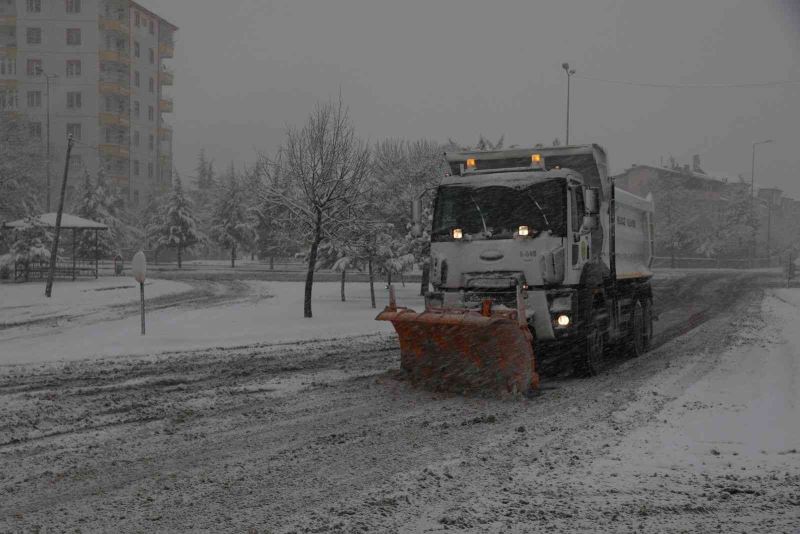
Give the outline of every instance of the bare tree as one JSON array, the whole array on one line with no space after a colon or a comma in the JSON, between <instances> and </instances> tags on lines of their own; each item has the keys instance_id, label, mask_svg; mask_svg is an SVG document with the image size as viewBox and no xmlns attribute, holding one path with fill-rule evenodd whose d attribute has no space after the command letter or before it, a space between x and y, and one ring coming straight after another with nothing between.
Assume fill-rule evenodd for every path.
<instances>
[{"instance_id":1,"label":"bare tree","mask_svg":"<svg viewBox=\"0 0 800 534\"><path fill-rule=\"evenodd\" d=\"M312 317L311 296L318 249L323 238L336 235L357 213L357 205L370 170L370 152L368 146L357 137L347 109L340 98L337 102L318 103L302 128L287 128L285 143L274 160L262 162L261 168L268 174L265 180L265 197L268 202L283 205L295 228L306 237L309 248L304 300L304 318ZM290 187L281 187L287 181Z\"/></svg>"}]
</instances>

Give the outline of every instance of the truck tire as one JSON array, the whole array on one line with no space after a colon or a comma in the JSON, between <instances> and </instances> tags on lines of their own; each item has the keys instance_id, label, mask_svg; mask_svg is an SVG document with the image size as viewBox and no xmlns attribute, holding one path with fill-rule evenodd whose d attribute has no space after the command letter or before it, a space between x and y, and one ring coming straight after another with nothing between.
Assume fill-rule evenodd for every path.
<instances>
[{"instance_id":1,"label":"truck tire","mask_svg":"<svg viewBox=\"0 0 800 534\"><path fill-rule=\"evenodd\" d=\"M646 350L645 314L641 301L637 300L634 305L631 314L630 329L628 339L628 351L632 357L637 357L643 354Z\"/></svg>"},{"instance_id":2,"label":"truck tire","mask_svg":"<svg viewBox=\"0 0 800 534\"><path fill-rule=\"evenodd\" d=\"M643 301L644 331L644 348L645 352L649 351L652 345L653 329L653 324L652 301L648 299Z\"/></svg>"},{"instance_id":3,"label":"truck tire","mask_svg":"<svg viewBox=\"0 0 800 534\"><path fill-rule=\"evenodd\" d=\"M600 371L602 367L603 356L605 348L603 334L596 316L593 313L585 330L585 339L578 350L576 370L581 376L596 376Z\"/></svg>"}]
</instances>

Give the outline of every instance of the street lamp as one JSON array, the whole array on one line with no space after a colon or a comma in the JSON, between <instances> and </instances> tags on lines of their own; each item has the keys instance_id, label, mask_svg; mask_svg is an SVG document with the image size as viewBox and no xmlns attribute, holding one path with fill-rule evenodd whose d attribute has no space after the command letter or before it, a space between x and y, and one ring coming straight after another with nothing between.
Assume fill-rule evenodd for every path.
<instances>
[{"instance_id":1,"label":"street lamp","mask_svg":"<svg viewBox=\"0 0 800 534\"><path fill-rule=\"evenodd\" d=\"M567 91L566 126L566 132L565 145L569 145L570 106L570 80L572 75L576 73L575 69L570 69L569 63L564 62L566 63L562 63L562 67L567 75Z\"/></svg>"},{"instance_id":2,"label":"street lamp","mask_svg":"<svg viewBox=\"0 0 800 534\"><path fill-rule=\"evenodd\" d=\"M755 164L756 147L759 145L773 143L772 138L758 142L754 142L752 146L752 157L751 180L751 219L754 225L753 232L753 246L752 255L754 259L756 256L756 235L755 222L754 203L755 197L754 186Z\"/></svg>"},{"instance_id":3,"label":"street lamp","mask_svg":"<svg viewBox=\"0 0 800 534\"><path fill-rule=\"evenodd\" d=\"M50 178L51 168L50 162L51 158L50 153L51 148L50 137L50 115L51 111L50 84L51 79L58 78L58 75L45 73L42 68L39 68L37 72L40 75L44 75L46 79L46 96L47 100L46 117L46 186L46 210L49 214L51 207L51 176Z\"/></svg>"}]
</instances>

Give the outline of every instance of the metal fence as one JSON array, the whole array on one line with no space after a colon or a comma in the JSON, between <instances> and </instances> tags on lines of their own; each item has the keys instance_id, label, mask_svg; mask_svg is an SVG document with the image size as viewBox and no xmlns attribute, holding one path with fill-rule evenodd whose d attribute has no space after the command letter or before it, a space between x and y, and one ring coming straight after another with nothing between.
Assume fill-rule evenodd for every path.
<instances>
[{"instance_id":1,"label":"metal fence","mask_svg":"<svg viewBox=\"0 0 800 534\"><path fill-rule=\"evenodd\" d=\"M76 260L71 260L57 261L55 270L54 277L60 279L67 279L74 280L80 277L98 277L98 268L95 260ZM19 282L23 282L47 279L50 268L50 263L41 261L28 262L22 261L18 261L14 263L14 281Z\"/></svg>"}]
</instances>

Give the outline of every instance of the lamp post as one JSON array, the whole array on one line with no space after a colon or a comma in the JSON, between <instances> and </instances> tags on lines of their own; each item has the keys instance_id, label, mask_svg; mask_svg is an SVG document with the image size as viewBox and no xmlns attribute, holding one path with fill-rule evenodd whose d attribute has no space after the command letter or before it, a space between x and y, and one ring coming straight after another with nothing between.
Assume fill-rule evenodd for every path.
<instances>
[{"instance_id":1,"label":"lamp post","mask_svg":"<svg viewBox=\"0 0 800 534\"><path fill-rule=\"evenodd\" d=\"M576 73L575 69L570 69L569 63L564 62L566 63L562 63L562 67L567 75L567 96L566 119L566 128L565 145L569 145L569 136L570 114L570 84L571 76Z\"/></svg>"},{"instance_id":2,"label":"lamp post","mask_svg":"<svg viewBox=\"0 0 800 534\"><path fill-rule=\"evenodd\" d=\"M45 73L42 69L39 69L39 74L45 76L46 80L46 96L47 100L46 117L46 186L46 211L50 213L51 205L51 161L50 124L51 102L50 93L50 80L58 77L58 75Z\"/></svg>"},{"instance_id":3,"label":"lamp post","mask_svg":"<svg viewBox=\"0 0 800 534\"><path fill-rule=\"evenodd\" d=\"M751 180L751 219L754 225L753 230L753 243L752 256L754 260L756 256L756 237L755 216L754 205L755 197L754 186L755 164L756 147L759 145L773 143L772 138L758 142L754 142L752 148L752 157Z\"/></svg>"}]
</instances>

